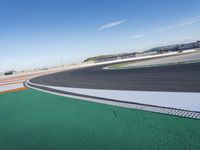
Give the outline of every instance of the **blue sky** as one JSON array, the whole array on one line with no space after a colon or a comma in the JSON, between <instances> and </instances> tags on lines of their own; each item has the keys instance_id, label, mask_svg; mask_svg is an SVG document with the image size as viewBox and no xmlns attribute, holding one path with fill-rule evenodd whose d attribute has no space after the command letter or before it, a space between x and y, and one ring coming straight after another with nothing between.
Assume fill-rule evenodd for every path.
<instances>
[{"instance_id":1,"label":"blue sky","mask_svg":"<svg viewBox=\"0 0 200 150\"><path fill-rule=\"evenodd\" d=\"M156 46L180 42L200 39L200 0L150 0L152 1L143 0L57 0L0 0L0 71L12 69L23 69L40 67L54 65L59 65L61 56L65 63L79 62L88 57L101 54L105 54L138 51Z\"/></svg>"}]
</instances>

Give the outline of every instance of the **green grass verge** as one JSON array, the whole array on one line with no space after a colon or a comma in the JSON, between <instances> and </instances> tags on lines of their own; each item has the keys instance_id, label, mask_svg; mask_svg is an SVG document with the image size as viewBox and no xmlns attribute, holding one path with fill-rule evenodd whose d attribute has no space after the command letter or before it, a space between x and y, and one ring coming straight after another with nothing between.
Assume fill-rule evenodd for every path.
<instances>
[{"instance_id":1,"label":"green grass verge","mask_svg":"<svg viewBox=\"0 0 200 150\"><path fill-rule=\"evenodd\" d=\"M174 149L180 150L191 149L200 149L200 121L196 120L142 111L100 104L63 97L53 95L33 90L24 91L4 94L0 95L0 150L61 150L65 149L70 150L117 150L150 149L154 150L159 149L165 150Z\"/></svg>"},{"instance_id":2,"label":"green grass verge","mask_svg":"<svg viewBox=\"0 0 200 150\"><path fill-rule=\"evenodd\" d=\"M171 63L157 64L148 65L130 66L125 66L128 65L135 63L134 61L132 62L117 64L110 66L107 67L107 69L113 69L117 70L122 69L130 69L145 68L154 67L169 66L176 65L180 64L178 65L184 64L199 63L200 61L200 60L197 61L196 59L195 61L191 61L181 62Z\"/></svg>"}]
</instances>

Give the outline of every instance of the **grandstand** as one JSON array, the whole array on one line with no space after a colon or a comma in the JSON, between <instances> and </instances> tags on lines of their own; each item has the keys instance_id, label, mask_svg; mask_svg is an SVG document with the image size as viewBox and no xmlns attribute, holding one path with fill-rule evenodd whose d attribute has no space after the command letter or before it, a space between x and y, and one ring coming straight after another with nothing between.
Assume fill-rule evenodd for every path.
<instances>
[{"instance_id":1,"label":"grandstand","mask_svg":"<svg viewBox=\"0 0 200 150\"><path fill-rule=\"evenodd\" d=\"M196 42L181 44L172 45L157 47L147 50L143 52L139 52L125 53L109 55L96 56L96 57L87 58L84 62L93 62L95 63L109 61L120 59L122 59L136 57L151 55L160 54L164 53L180 51L180 52L185 50L194 49L199 49L200 47L200 41L196 41Z\"/></svg>"},{"instance_id":2,"label":"grandstand","mask_svg":"<svg viewBox=\"0 0 200 150\"><path fill-rule=\"evenodd\" d=\"M14 70L9 70L11 71L6 71L4 74L5 76L10 75L12 75L16 73L16 71Z\"/></svg>"},{"instance_id":3,"label":"grandstand","mask_svg":"<svg viewBox=\"0 0 200 150\"><path fill-rule=\"evenodd\" d=\"M180 44L165 46L153 48L145 52L149 52L156 51L158 53L171 52L176 51L180 51L192 49L200 48L200 41L195 42L183 44Z\"/></svg>"}]
</instances>

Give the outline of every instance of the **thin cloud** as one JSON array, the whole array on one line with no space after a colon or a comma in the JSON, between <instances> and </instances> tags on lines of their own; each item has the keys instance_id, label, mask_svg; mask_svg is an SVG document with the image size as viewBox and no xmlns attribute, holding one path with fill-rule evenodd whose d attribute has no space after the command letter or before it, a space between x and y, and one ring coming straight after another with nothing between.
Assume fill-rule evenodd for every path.
<instances>
[{"instance_id":1,"label":"thin cloud","mask_svg":"<svg viewBox=\"0 0 200 150\"><path fill-rule=\"evenodd\" d=\"M120 20L118 21L110 22L110 23L103 25L98 28L99 31L111 28L118 26L123 23L127 21L125 20Z\"/></svg>"},{"instance_id":2,"label":"thin cloud","mask_svg":"<svg viewBox=\"0 0 200 150\"><path fill-rule=\"evenodd\" d=\"M196 16L194 17L193 17L185 19L174 25L163 28L156 30L156 32L162 32L175 29L183 27L188 26L200 21L200 16Z\"/></svg>"},{"instance_id":3,"label":"thin cloud","mask_svg":"<svg viewBox=\"0 0 200 150\"><path fill-rule=\"evenodd\" d=\"M136 39L141 38L147 35L143 34L136 34L138 35L134 35L129 38L132 39Z\"/></svg>"}]
</instances>

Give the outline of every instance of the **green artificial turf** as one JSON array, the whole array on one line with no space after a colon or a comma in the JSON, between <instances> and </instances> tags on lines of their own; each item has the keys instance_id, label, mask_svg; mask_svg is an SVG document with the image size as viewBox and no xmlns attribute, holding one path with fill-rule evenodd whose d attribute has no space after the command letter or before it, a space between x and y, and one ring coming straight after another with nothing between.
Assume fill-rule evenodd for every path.
<instances>
[{"instance_id":1,"label":"green artificial turf","mask_svg":"<svg viewBox=\"0 0 200 150\"><path fill-rule=\"evenodd\" d=\"M167 150L178 149L176 150L195 149L200 149L200 121L196 120L148 112L143 111L112 106L73 99L54 95L32 90L27 90L25 91L2 94L0 96L0 150L81 150L119 150L150 149L154 150L158 149Z\"/></svg>"}]
</instances>

